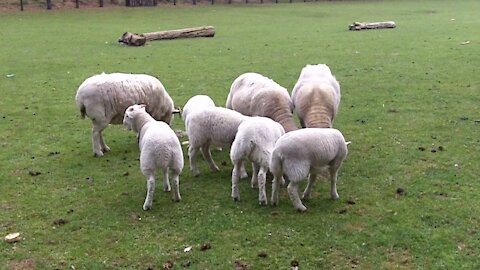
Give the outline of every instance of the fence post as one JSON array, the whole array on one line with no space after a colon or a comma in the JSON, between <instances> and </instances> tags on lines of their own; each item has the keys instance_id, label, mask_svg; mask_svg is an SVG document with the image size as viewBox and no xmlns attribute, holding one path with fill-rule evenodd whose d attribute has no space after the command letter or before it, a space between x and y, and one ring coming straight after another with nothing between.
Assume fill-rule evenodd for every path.
<instances>
[{"instance_id":1,"label":"fence post","mask_svg":"<svg viewBox=\"0 0 480 270\"><path fill-rule=\"evenodd\" d=\"M46 3L47 1L47 8L46 6L47 10L51 10L52 6L51 4L51 0L47 0Z\"/></svg>"},{"instance_id":2,"label":"fence post","mask_svg":"<svg viewBox=\"0 0 480 270\"><path fill-rule=\"evenodd\" d=\"M104 4L103 0L99 0L99 7L103 7L104 5Z\"/></svg>"},{"instance_id":3,"label":"fence post","mask_svg":"<svg viewBox=\"0 0 480 270\"><path fill-rule=\"evenodd\" d=\"M21 11L23 11L24 10L23 5L23 0L20 0L21 7Z\"/></svg>"},{"instance_id":4,"label":"fence post","mask_svg":"<svg viewBox=\"0 0 480 270\"><path fill-rule=\"evenodd\" d=\"M76 0L76 8L79 8L79 0Z\"/></svg>"},{"instance_id":5,"label":"fence post","mask_svg":"<svg viewBox=\"0 0 480 270\"><path fill-rule=\"evenodd\" d=\"M196 0L191 1L193 2L193 5L196 5Z\"/></svg>"}]
</instances>

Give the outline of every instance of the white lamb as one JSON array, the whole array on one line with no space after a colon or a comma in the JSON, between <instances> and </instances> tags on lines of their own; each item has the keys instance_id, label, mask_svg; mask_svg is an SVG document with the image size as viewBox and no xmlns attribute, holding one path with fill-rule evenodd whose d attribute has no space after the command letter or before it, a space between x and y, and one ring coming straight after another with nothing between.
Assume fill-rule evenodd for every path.
<instances>
[{"instance_id":1,"label":"white lamb","mask_svg":"<svg viewBox=\"0 0 480 270\"><path fill-rule=\"evenodd\" d=\"M216 106L214 102L209 96L205 95L196 95L192 97L191 97L184 106L182 112L182 118L185 122L188 117L188 116L192 111L199 110L209 107L214 107Z\"/></svg>"},{"instance_id":2,"label":"white lamb","mask_svg":"<svg viewBox=\"0 0 480 270\"><path fill-rule=\"evenodd\" d=\"M111 149L105 143L101 132L110 124L121 124L126 108L134 104L146 104L147 110L156 120L160 120L170 124L173 116L174 108L173 102L171 98L160 81L153 76L142 74L130 74L118 73L106 74L102 73L88 78L79 86L76 96L76 103L80 111L82 119L86 116L92 120L93 127L92 136L93 149L94 155L99 157Z\"/></svg>"},{"instance_id":3,"label":"white lamb","mask_svg":"<svg viewBox=\"0 0 480 270\"><path fill-rule=\"evenodd\" d=\"M142 172L147 178L147 193L143 208L145 210L151 209L155 188L155 174L158 169L161 169L163 173L163 188L166 193L171 190L169 179L169 170L171 174L173 190L172 200L177 202L181 200L179 189L179 177L184 165L183 152L178 138L169 125L161 121L157 121L145 111L145 105L133 105L128 107L125 113L123 122L127 129L137 132L139 140L140 156L140 167Z\"/></svg>"},{"instance_id":4,"label":"white lamb","mask_svg":"<svg viewBox=\"0 0 480 270\"><path fill-rule=\"evenodd\" d=\"M333 123L334 118L337 113L340 101L340 86L338 82L331 72L330 68L324 64L306 65L302 70L298 80L293 88L291 97L295 111L299 118L302 127L310 127L331 128Z\"/></svg>"},{"instance_id":5,"label":"white lamb","mask_svg":"<svg viewBox=\"0 0 480 270\"><path fill-rule=\"evenodd\" d=\"M279 200L278 195L278 191L280 183L279 179L283 176L289 181L287 188L289 196L295 209L302 212L306 210L299 197L298 190L299 182L308 177L308 183L302 197L306 199L310 198L311 190L317 175L324 167L328 168L330 174L331 190L330 189L331 198L335 200L339 198L336 188L336 184L338 171L347 155L347 144L341 132L335 129L329 128L306 128L287 133L277 141L272 156L270 164L270 169L274 177L272 188L272 205L277 205Z\"/></svg>"},{"instance_id":6,"label":"white lamb","mask_svg":"<svg viewBox=\"0 0 480 270\"><path fill-rule=\"evenodd\" d=\"M231 148L230 157L234 166L232 173L232 198L236 201L240 200L240 197L238 185L239 177L241 173L241 167L244 161L248 158L252 163L253 170L252 174L251 185L252 189L258 185L259 191L259 205L267 205L267 200L265 187L266 179L266 175L269 169L269 164L275 143L285 132L282 126L278 123L266 117L251 117L240 124L234 141Z\"/></svg>"},{"instance_id":7,"label":"white lamb","mask_svg":"<svg viewBox=\"0 0 480 270\"><path fill-rule=\"evenodd\" d=\"M283 126L286 132L292 131L297 129L293 116L293 107L288 90L271 79L257 73L244 73L235 79L231 87L226 103L226 107L234 110L249 116L262 116L270 118L279 123Z\"/></svg>"},{"instance_id":8,"label":"white lamb","mask_svg":"<svg viewBox=\"0 0 480 270\"><path fill-rule=\"evenodd\" d=\"M189 140L189 155L190 167L194 176L198 176L200 172L197 166L196 160L198 152L201 148L201 150L212 171L218 171L219 169L212 158L209 149L210 145L221 146L230 146L233 142L239 126L248 117L243 115L238 112L228 109L220 107L210 107L200 110L196 110L188 114L188 118L186 119L186 130ZM247 175L244 168L242 170L242 178L246 177Z\"/></svg>"}]
</instances>

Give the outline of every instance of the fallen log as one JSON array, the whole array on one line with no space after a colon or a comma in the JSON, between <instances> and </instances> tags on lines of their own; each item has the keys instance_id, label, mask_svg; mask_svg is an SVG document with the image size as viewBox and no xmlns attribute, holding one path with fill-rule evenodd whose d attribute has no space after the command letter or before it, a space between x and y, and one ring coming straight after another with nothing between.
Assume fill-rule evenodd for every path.
<instances>
[{"instance_id":1,"label":"fallen log","mask_svg":"<svg viewBox=\"0 0 480 270\"><path fill-rule=\"evenodd\" d=\"M162 31L156 32L152 32L140 34L126 32L119 38L118 42L131 46L143 46L147 41L167 39L187 38L204 37L213 37L215 34L215 30L213 26L204 26L198 27L181 29Z\"/></svg>"},{"instance_id":2,"label":"fallen log","mask_svg":"<svg viewBox=\"0 0 480 270\"><path fill-rule=\"evenodd\" d=\"M395 28L396 26L395 22L393 21L386 21L384 22L355 22L349 26L349 30L357 30L374 29L391 28Z\"/></svg>"},{"instance_id":3,"label":"fallen log","mask_svg":"<svg viewBox=\"0 0 480 270\"><path fill-rule=\"evenodd\" d=\"M130 33L131 32L126 32L119 38L118 42L121 43L131 46L141 46L145 45L146 41L146 37L142 34Z\"/></svg>"},{"instance_id":4,"label":"fallen log","mask_svg":"<svg viewBox=\"0 0 480 270\"><path fill-rule=\"evenodd\" d=\"M184 38L207 37L213 37L215 34L215 30L213 26L204 26L200 27L188 28L183 29L171 30L155 32L145 33L143 34L148 41L154 40L169 39Z\"/></svg>"}]
</instances>

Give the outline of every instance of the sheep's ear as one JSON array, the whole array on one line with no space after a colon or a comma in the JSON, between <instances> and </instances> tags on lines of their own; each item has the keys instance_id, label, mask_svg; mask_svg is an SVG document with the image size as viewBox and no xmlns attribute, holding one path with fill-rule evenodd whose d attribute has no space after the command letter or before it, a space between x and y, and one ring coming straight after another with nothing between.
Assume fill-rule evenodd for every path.
<instances>
[{"instance_id":1,"label":"sheep's ear","mask_svg":"<svg viewBox=\"0 0 480 270\"><path fill-rule=\"evenodd\" d=\"M146 108L146 104L141 104L140 103L139 108Z\"/></svg>"}]
</instances>

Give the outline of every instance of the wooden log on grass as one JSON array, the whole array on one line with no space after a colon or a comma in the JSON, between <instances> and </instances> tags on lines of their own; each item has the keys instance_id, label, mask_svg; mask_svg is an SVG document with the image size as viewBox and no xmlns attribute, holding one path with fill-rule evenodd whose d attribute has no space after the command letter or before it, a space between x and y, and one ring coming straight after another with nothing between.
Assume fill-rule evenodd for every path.
<instances>
[{"instance_id":1,"label":"wooden log on grass","mask_svg":"<svg viewBox=\"0 0 480 270\"><path fill-rule=\"evenodd\" d=\"M134 33L126 32L119 38L118 42L128 45L133 46L143 46L147 41L167 39L185 38L206 37L213 37L215 33L215 30L213 26L203 26L201 27L189 28L173 30L154 32L139 34Z\"/></svg>"},{"instance_id":2,"label":"wooden log on grass","mask_svg":"<svg viewBox=\"0 0 480 270\"><path fill-rule=\"evenodd\" d=\"M393 21L386 21L384 22L355 22L349 26L349 30L357 30L374 29L391 28L395 28L396 26L395 22Z\"/></svg>"},{"instance_id":3,"label":"wooden log on grass","mask_svg":"<svg viewBox=\"0 0 480 270\"><path fill-rule=\"evenodd\" d=\"M143 35L146 37L147 41L156 40L169 39L184 38L207 37L213 37L215 34L215 30L213 26L201 26L203 27L186 28L182 29L162 31L156 32L144 33Z\"/></svg>"}]
</instances>

